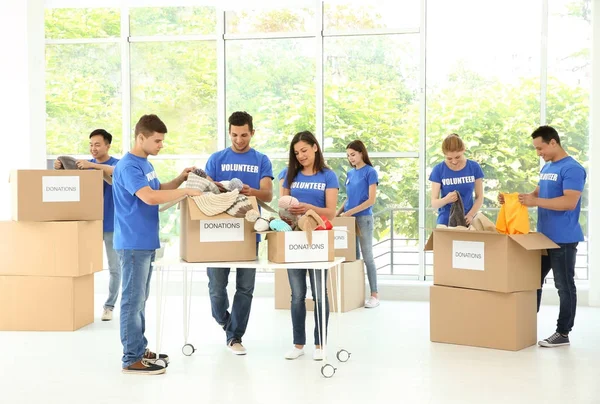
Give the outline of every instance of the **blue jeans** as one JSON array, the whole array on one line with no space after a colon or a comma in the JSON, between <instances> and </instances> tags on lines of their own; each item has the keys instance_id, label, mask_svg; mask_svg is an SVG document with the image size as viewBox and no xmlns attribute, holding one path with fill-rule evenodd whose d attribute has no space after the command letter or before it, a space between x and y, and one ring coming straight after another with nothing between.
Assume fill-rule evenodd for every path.
<instances>
[{"instance_id":1,"label":"blue jeans","mask_svg":"<svg viewBox=\"0 0 600 404\"><path fill-rule=\"evenodd\" d=\"M227 290L228 278L230 272L230 268L208 268L207 273L209 280L209 292L211 304L212 316L225 330L227 344L233 339L241 341L246 330L249 319L254 290L256 269L238 269L236 273L236 291L233 302L231 313L228 312L229 306L229 302Z\"/></svg>"},{"instance_id":2,"label":"blue jeans","mask_svg":"<svg viewBox=\"0 0 600 404\"><path fill-rule=\"evenodd\" d=\"M359 232L356 237L356 256L359 260L361 256L360 250L362 250L362 254L367 270L367 275L370 287L371 293L378 293L377 282L377 270L375 264L373 253L373 243L374 223L374 219L372 215L364 215L355 217Z\"/></svg>"},{"instance_id":3,"label":"blue jeans","mask_svg":"<svg viewBox=\"0 0 600 404\"><path fill-rule=\"evenodd\" d=\"M559 300L559 314L556 332L563 334L568 334L572 329L575 319L577 300L576 288L574 279L575 275L575 267L577 248L578 243L565 243L567 244L556 243L561 247L558 249L547 249L548 255L542 256L541 267L541 279L543 284L545 278L552 268L555 286L558 290ZM542 292L541 287L537 292L537 306L538 312L540 307Z\"/></svg>"},{"instance_id":4,"label":"blue jeans","mask_svg":"<svg viewBox=\"0 0 600 404\"><path fill-rule=\"evenodd\" d=\"M110 275L109 286L109 295L104 305L105 309L113 310L119 293L121 278L121 271L119 258L113 247L113 232L104 232L103 236L107 257Z\"/></svg>"},{"instance_id":5,"label":"blue jeans","mask_svg":"<svg viewBox=\"0 0 600 404\"><path fill-rule=\"evenodd\" d=\"M306 340L305 324L306 322L306 308L305 301L307 289L306 277L307 269L288 269L288 277L291 289L291 313L293 328L293 343L296 345L306 345ZM315 301L314 314L315 327L314 328L314 341L315 345L321 345L323 330L322 312L321 281L321 270L308 270L313 299ZM325 304L326 316L325 327L327 327L329 318L329 304L327 292L327 269L325 272Z\"/></svg>"},{"instance_id":6,"label":"blue jeans","mask_svg":"<svg viewBox=\"0 0 600 404\"><path fill-rule=\"evenodd\" d=\"M145 331L145 306L149 295L152 270L152 263L155 258L155 250L117 250L121 265L122 279L122 292L120 314L120 334L123 347L123 367L127 367L142 359L147 346L147 341L144 335Z\"/></svg>"}]
</instances>

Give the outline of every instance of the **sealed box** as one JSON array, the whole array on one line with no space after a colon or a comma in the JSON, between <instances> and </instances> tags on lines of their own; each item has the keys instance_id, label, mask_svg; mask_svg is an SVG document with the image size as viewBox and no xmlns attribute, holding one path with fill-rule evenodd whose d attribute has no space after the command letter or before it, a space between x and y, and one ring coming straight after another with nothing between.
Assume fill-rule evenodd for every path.
<instances>
[{"instance_id":1,"label":"sealed box","mask_svg":"<svg viewBox=\"0 0 600 404\"><path fill-rule=\"evenodd\" d=\"M43 276L60 276L75 277L92 274L103 270L103 224L101 220L93 221L35 222L26 222L4 221L0 222L0 270L0 275Z\"/></svg>"},{"instance_id":2,"label":"sealed box","mask_svg":"<svg viewBox=\"0 0 600 404\"><path fill-rule=\"evenodd\" d=\"M433 285L430 290L430 338L432 342L438 342L515 351L537 344L537 297L536 290L510 293L502 293Z\"/></svg>"},{"instance_id":3,"label":"sealed box","mask_svg":"<svg viewBox=\"0 0 600 404\"><path fill-rule=\"evenodd\" d=\"M99 170L12 170L10 177L12 197L11 214L11 220L40 222L45 221L86 221L103 220L103 173Z\"/></svg>"}]
</instances>

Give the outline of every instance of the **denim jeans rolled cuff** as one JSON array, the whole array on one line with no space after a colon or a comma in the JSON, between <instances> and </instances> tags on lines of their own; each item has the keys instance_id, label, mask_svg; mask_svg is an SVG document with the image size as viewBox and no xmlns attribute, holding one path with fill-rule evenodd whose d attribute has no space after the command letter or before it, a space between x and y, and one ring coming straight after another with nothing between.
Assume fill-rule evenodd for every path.
<instances>
[{"instance_id":1,"label":"denim jeans rolled cuff","mask_svg":"<svg viewBox=\"0 0 600 404\"><path fill-rule=\"evenodd\" d=\"M305 302L307 289L306 275L307 269L288 269L288 278L290 283L291 293L291 313L293 329L293 343L296 345L306 345L306 332L305 328L306 318L306 306ZM321 270L309 270L309 277L314 300L315 300L314 317L315 324L314 331L314 341L315 345L321 345L324 327L327 327L329 318L329 304L326 288L325 300L326 320L322 321L321 277ZM327 271L325 271L325 278L327 281Z\"/></svg>"},{"instance_id":2,"label":"denim jeans rolled cuff","mask_svg":"<svg viewBox=\"0 0 600 404\"><path fill-rule=\"evenodd\" d=\"M577 294L575 282L575 266L578 243L558 243L560 248L556 249L547 249L548 255L542 256L541 269L541 283L543 286L544 281L551 269L553 271L554 283L559 295L559 313L556 331L562 334L569 334L573 327L575 319L577 302ZM541 303L542 289L540 288L537 293L538 312Z\"/></svg>"},{"instance_id":3,"label":"denim jeans rolled cuff","mask_svg":"<svg viewBox=\"0 0 600 404\"><path fill-rule=\"evenodd\" d=\"M234 339L241 341L246 331L251 309L255 284L256 269L250 268L238 268L236 272L236 289L230 313L229 310L229 300L227 290L228 280L230 272L230 268L208 268L207 273L209 280L209 291L212 315L216 322L222 326L226 333L226 343Z\"/></svg>"},{"instance_id":4,"label":"denim jeans rolled cuff","mask_svg":"<svg viewBox=\"0 0 600 404\"><path fill-rule=\"evenodd\" d=\"M356 251L357 260L361 257L360 251L362 250L362 255L367 272L367 276L371 292L372 293L378 293L377 278L377 271L374 259L373 250L374 219L372 215L365 215L363 216L357 216L356 221L359 232L356 237Z\"/></svg>"},{"instance_id":5,"label":"denim jeans rolled cuff","mask_svg":"<svg viewBox=\"0 0 600 404\"><path fill-rule=\"evenodd\" d=\"M113 232L104 232L103 237L107 258L110 276L109 281L109 294L103 308L113 310L118 297L121 285L121 271L119 258L113 247Z\"/></svg>"},{"instance_id":6,"label":"denim jeans rolled cuff","mask_svg":"<svg viewBox=\"0 0 600 404\"><path fill-rule=\"evenodd\" d=\"M150 283L152 272L152 263L155 258L155 250L116 250L120 260L122 277L122 293L120 313L120 335L123 348L122 367L127 367L141 359L147 347L148 342L145 336L145 307L150 291Z\"/></svg>"}]
</instances>

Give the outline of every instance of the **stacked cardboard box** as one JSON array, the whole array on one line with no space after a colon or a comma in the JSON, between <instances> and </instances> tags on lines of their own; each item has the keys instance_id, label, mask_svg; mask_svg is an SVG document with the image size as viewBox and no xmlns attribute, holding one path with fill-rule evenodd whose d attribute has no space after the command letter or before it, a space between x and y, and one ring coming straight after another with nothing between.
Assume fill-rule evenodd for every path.
<instances>
[{"instance_id":1,"label":"stacked cardboard box","mask_svg":"<svg viewBox=\"0 0 600 404\"><path fill-rule=\"evenodd\" d=\"M430 291L430 341L517 351L535 344L537 340L536 290L541 287L541 256L546 249L559 247L542 234L532 233L525 235L504 235L493 232L465 231L446 229L435 229L429 239L424 250L433 250L434 260L434 283Z\"/></svg>"},{"instance_id":2,"label":"stacked cardboard box","mask_svg":"<svg viewBox=\"0 0 600 404\"><path fill-rule=\"evenodd\" d=\"M313 246L315 242L315 235L322 237L319 243L327 246L327 254L318 250L304 250L299 255L287 250L294 244L286 241L285 237L297 233L297 237L304 237L303 232L271 233L267 236L269 243L269 260L277 263L331 261L336 257L343 257L344 261L341 266L341 270L339 276L334 268L328 275L329 279L327 285L331 311L345 312L364 306L365 288L364 264L362 260L356 260L356 241L355 218L351 217L338 217L333 220L333 231L326 232L322 231L313 232ZM291 292L287 272L283 270L275 270L275 309L291 309ZM314 302L308 286L306 304L307 310L314 310ZM338 304L337 287L338 277L340 284L340 304Z\"/></svg>"},{"instance_id":3,"label":"stacked cardboard box","mask_svg":"<svg viewBox=\"0 0 600 404\"><path fill-rule=\"evenodd\" d=\"M0 222L0 330L39 331L65 331L76 330L94 321L94 273L102 270L102 256L103 180L101 171L16 170L11 173L12 207L11 221Z\"/></svg>"}]
</instances>

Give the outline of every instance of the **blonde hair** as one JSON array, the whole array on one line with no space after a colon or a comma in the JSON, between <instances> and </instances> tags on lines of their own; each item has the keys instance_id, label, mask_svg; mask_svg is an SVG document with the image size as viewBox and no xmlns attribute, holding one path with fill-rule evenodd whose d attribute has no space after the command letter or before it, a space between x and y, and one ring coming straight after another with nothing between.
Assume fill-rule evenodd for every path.
<instances>
[{"instance_id":1,"label":"blonde hair","mask_svg":"<svg viewBox=\"0 0 600 404\"><path fill-rule=\"evenodd\" d=\"M465 146L461 138L456 133L452 133L446 137L442 143L442 150L444 154L452 152L459 152L465 150Z\"/></svg>"}]
</instances>

